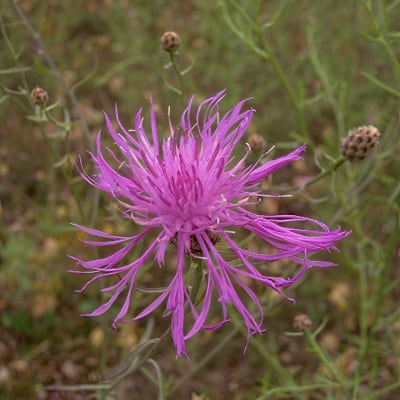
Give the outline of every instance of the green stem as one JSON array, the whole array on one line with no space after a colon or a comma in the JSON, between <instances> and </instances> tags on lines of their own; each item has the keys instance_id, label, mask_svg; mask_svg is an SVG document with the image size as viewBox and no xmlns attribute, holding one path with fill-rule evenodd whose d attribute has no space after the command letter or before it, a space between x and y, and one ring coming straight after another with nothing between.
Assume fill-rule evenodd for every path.
<instances>
[{"instance_id":1,"label":"green stem","mask_svg":"<svg viewBox=\"0 0 400 400\"><path fill-rule=\"evenodd\" d=\"M234 327L211 351L207 351L204 356L199 363L194 365L189 371L188 373L178 380L169 392L167 398L177 398L172 396L176 391L186 383L189 379L206 365L207 365L210 360L219 354L226 344L230 343L239 331L239 327Z\"/></svg>"},{"instance_id":2,"label":"green stem","mask_svg":"<svg viewBox=\"0 0 400 400\"><path fill-rule=\"evenodd\" d=\"M45 389L51 391L55 390L60 391L70 392L73 391L80 391L101 390L109 390L111 386L110 384L81 384L77 385L51 385L45 386Z\"/></svg>"},{"instance_id":3,"label":"green stem","mask_svg":"<svg viewBox=\"0 0 400 400\"><path fill-rule=\"evenodd\" d=\"M264 50L269 56L267 59L270 62L272 67L277 75L280 82L283 88L287 94L292 105L295 111L297 123L298 123L300 131L304 137L308 138L308 145L313 146L312 142L309 138L309 135L302 107L295 92L292 88L286 75L278 60L275 56L268 42L265 38L261 31L259 31L258 36L263 46Z\"/></svg>"},{"instance_id":4,"label":"green stem","mask_svg":"<svg viewBox=\"0 0 400 400\"><path fill-rule=\"evenodd\" d=\"M199 292L203 279L204 271L203 264L203 260L196 258L192 257L191 262L190 270L192 273L192 286L191 291L190 293L193 304L197 304L198 300L197 300Z\"/></svg>"},{"instance_id":5,"label":"green stem","mask_svg":"<svg viewBox=\"0 0 400 400\"><path fill-rule=\"evenodd\" d=\"M182 74L177 64L175 54L174 52L169 52L170 60L172 66L175 72L178 77L180 85L181 93L182 98L184 98L184 94L185 90L184 83L183 79Z\"/></svg>"},{"instance_id":6,"label":"green stem","mask_svg":"<svg viewBox=\"0 0 400 400\"><path fill-rule=\"evenodd\" d=\"M400 77L400 64L395 54L389 44L381 28L376 19L371 7L365 0L361 0L362 5L366 11L372 26L375 32L379 36L375 40L382 45L387 53L396 73L398 78Z\"/></svg>"},{"instance_id":7,"label":"green stem","mask_svg":"<svg viewBox=\"0 0 400 400\"><path fill-rule=\"evenodd\" d=\"M296 382L290 374L282 365L276 352L272 353L270 350L265 347L265 344L256 337L250 341L250 345L256 349L259 354L267 363L279 377L280 380L284 386L297 386ZM305 395L302 393L298 393L297 399L306 399Z\"/></svg>"},{"instance_id":8,"label":"green stem","mask_svg":"<svg viewBox=\"0 0 400 400\"><path fill-rule=\"evenodd\" d=\"M291 385L295 386L296 382L287 370L282 365L280 361L276 351L274 352L266 347L264 341L260 338L256 336L251 338L249 345L255 348L257 352L257 354L263 358L264 362L270 366L282 384L287 385ZM235 325L235 329L238 329L245 338L248 334L244 326L242 321L238 320L238 319L234 313L232 320ZM305 400L306 398L303 394L299 394L298 399L302 399Z\"/></svg>"},{"instance_id":9,"label":"green stem","mask_svg":"<svg viewBox=\"0 0 400 400\"><path fill-rule=\"evenodd\" d=\"M362 244L357 246L358 250L357 252L360 259L360 267L358 268L359 280L360 303L359 316L360 333L359 338L358 367L355 372L352 399L355 400L359 398L359 392L361 381L361 377L364 370L364 363L368 350L368 300L367 271L367 263L364 256L364 246Z\"/></svg>"},{"instance_id":10,"label":"green stem","mask_svg":"<svg viewBox=\"0 0 400 400\"><path fill-rule=\"evenodd\" d=\"M40 38L40 36L34 28L20 7L17 0L12 0L12 3L22 23L27 31L31 36L34 41L40 50L43 57L52 71L53 71L60 82L75 111L75 112L79 119L81 127L82 134L87 148L91 149L91 145L90 132L88 125L81 108L79 103L72 89L70 89L67 83L59 70L56 65L55 61L47 50Z\"/></svg>"},{"instance_id":11,"label":"green stem","mask_svg":"<svg viewBox=\"0 0 400 400\"><path fill-rule=\"evenodd\" d=\"M71 124L69 123L66 124L55 119L45 107L43 110L45 117L57 127L61 129L66 131L67 135L68 135L71 129Z\"/></svg>"},{"instance_id":12,"label":"green stem","mask_svg":"<svg viewBox=\"0 0 400 400\"><path fill-rule=\"evenodd\" d=\"M79 215L82 221L86 220L80 196L65 169L62 165L61 170L65 180L69 187L78 207ZM57 154L52 145L50 140L47 135L42 125L41 124L37 124L40 130L42 136L48 147L51 154L52 160L54 164L57 160Z\"/></svg>"},{"instance_id":13,"label":"green stem","mask_svg":"<svg viewBox=\"0 0 400 400\"><path fill-rule=\"evenodd\" d=\"M327 368L329 372L332 376L340 385L343 389L345 386L342 377L337 370L323 350L322 350L317 341L314 334L305 329L304 333L307 340L313 351L317 354L321 361Z\"/></svg>"},{"instance_id":14,"label":"green stem","mask_svg":"<svg viewBox=\"0 0 400 400\"><path fill-rule=\"evenodd\" d=\"M7 32L4 25L3 19L1 13L0 14L0 26L3 37L11 53L13 58L18 66L22 66L19 60L19 56L17 52L15 50L10 40L9 39ZM29 87L25 72L21 72L21 77L23 84L24 89L28 92L29 92Z\"/></svg>"},{"instance_id":15,"label":"green stem","mask_svg":"<svg viewBox=\"0 0 400 400\"><path fill-rule=\"evenodd\" d=\"M297 190L301 191L310 186L314 184L327 176L328 176L337 170L346 160L347 159L342 156L336 160L328 169L323 172L322 172L314 178L299 187L293 190Z\"/></svg>"}]
</instances>

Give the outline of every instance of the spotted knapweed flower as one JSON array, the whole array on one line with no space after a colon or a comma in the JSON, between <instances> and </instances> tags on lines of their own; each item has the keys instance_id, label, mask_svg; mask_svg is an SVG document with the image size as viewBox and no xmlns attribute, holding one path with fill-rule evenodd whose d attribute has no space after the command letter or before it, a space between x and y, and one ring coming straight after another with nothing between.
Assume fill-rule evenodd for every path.
<instances>
[{"instance_id":1,"label":"spotted knapweed flower","mask_svg":"<svg viewBox=\"0 0 400 400\"><path fill-rule=\"evenodd\" d=\"M241 314L249 336L263 332L263 308L253 289L248 284L252 279L282 294L281 289L295 283L311 266L326 267L334 265L330 262L309 259L317 251L335 249L335 242L349 234L339 228L331 232L325 224L309 218L293 215L259 215L245 208L264 195L257 185L273 172L291 162L299 159L305 145L277 159L249 166L244 162L250 150L237 162L232 152L243 136L251 120L254 110L241 111L246 100L241 101L223 116L219 115L218 106L225 93L221 92L205 101L194 111L192 99L183 113L178 128L174 128L169 120L169 136L163 139L159 138L153 104L150 113L151 139L145 134L141 109L136 116L134 130L127 131L119 120L117 107L115 113L118 131L113 126L109 118L105 114L106 126L116 146L107 149L108 162L98 134L95 154L91 154L96 170L92 177L81 172L88 183L112 196L120 206L125 217L141 227L141 232L131 237L117 236L97 230L77 225L83 232L99 239L84 242L91 246L123 246L106 257L89 261L75 260L84 269L74 272L94 275L81 290L103 277L109 285L101 291L112 293L108 301L87 316L97 316L109 310L119 296L124 296L123 305L113 321L114 327L126 317L131 301L131 296L137 285L136 276L145 263L164 264L167 247L176 247L177 257L175 274L161 293L132 319L137 320L148 315L165 302L166 315L170 316L172 337L178 356L186 355L185 342L201 329L216 329L228 320L228 304L232 305ZM195 304L184 278L191 258L202 260L204 271L204 295L200 304ZM260 265L288 258L299 268L291 278L285 271L283 277L263 275ZM256 253L235 243L235 232L241 228L265 241L265 252ZM207 321L213 297L222 309L221 322L208 326ZM124 261L129 254L147 236L152 239L133 261ZM248 302L256 304L257 317L247 308ZM303 227L311 223L314 229Z\"/></svg>"}]
</instances>

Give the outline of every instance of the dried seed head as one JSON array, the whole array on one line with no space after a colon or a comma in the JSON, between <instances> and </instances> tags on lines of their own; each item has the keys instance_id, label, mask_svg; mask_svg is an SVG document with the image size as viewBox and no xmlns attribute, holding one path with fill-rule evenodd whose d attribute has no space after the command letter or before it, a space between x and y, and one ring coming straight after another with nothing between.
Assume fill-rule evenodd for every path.
<instances>
[{"instance_id":1,"label":"dried seed head","mask_svg":"<svg viewBox=\"0 0 400 400\"><path fill-rule=\"evenodd\" d=\"M180 45L181 40L178 34L169 30L162 35L161 40L161 44L164 50L168 52L176 52Z\"/></svg>"},{"instance_id":2,"label":"dried seed head","mask_svg":"<svg viewBox=\"0 0 400 400\"><path fill-rule=\"evenodd\" d=\"M31 92L31 98L34 104L37 105L45 106L47 104L48 100L48 95L47 91L40 87L35 87Z\"/></svg>"},{"instance_id":3,"label":"dried seed head","mask_svg":"<svg viewBox=\"0 0 400 400\"><path fill-rule=\"evenodd\" d=\"M296 330L301 331L308 330L310 329L312 325L312 321L308 315L306 314L297 314L299 315L295 316L293 323L293 326Z\"/></svg>"},{"instance_id":4,"label":"dried seed head","mask_svg":"<svg viewBox=\"0 0 400 400\"><path fill-rule=\"evenodd\" d=\"M256 133L254 133L250 135L248 139L248 143L251 149L256 153L260 153L264 151L265 151L267 143L266 142L264 138L260 135Z\"/></svg>"},{"instance_id":5,"label":"dried seed head","mask_svg":"<svg viewBox=\"0 0 400 400\"><path fill-rule=\"evenodd\" d=\"M351 129L348 133L346 137L342 140L341 153L345 158L351 161L357 160L361 160L368 156L372 151L377 144L378 144L378 140L381 135L377 128L371 125L366 126L362 126Z\"/></svg>"}]
</instances>

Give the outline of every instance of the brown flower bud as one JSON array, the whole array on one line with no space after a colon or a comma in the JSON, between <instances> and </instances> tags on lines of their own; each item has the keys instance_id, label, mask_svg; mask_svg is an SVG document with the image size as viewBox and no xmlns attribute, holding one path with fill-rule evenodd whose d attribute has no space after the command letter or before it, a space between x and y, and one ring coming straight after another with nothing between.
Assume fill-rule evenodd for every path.
<instances>
[{"instance_id":1,"label":"brown flower bud","mask_svg":"<svg viewBox=\"0 0 400 400\"><path fill-rule=\"evenodd\" d=\"M308 315L306 314L297 314L299 315L295 316L293 323L293 326L296 330L301 331L308 330L310 329L312 325L312 321Z\"/></svg>"},{"instance_id":2,"label":"brown flower bud","mask_svg":"<svg viewBox=\"0 0 400 400\"><path fill-rule=\"evenodd\" d=\"M260 153L264 151L265 151L267 144L264 138L260 135L256 133L254 133L250 135L248 139L248 143L252 151L256 153Z\"/></svg>"},{"instance_id":3,"label":"brown flower bud","mask_svg":"<svg viewBox=\"0 0 400 400\"><path fill-rule=\"evenodd\" d=\"M161 40L161 44L164 50L168 52L176 52L180 45L181 40L178 34L169 30L162 35Z\"/></svg>"},{"instance_id":4,"label":"brown flower bud","mask_svg":"<svg viewBox=\"0 0 400 400\"><path fill-rule=\"evenodd\" d=\"M348 133L346 137L342 140L341 153L345 158L351 161L357 160L361 160L368 156L372 151L377 144L378 144L378 140L381 135L377 128L371 125L366 126L362 126L351 129Z\"/></svg>"},{"instance_id":5,"label":"brown flower bud","mask_svg":"<svg viewBox=\"0 0 400 400\"><path fill-rule=\"evenodd\" d=\"M48 100L48 95L47 91L40 87L37 87L33 89L31 93L31 98L34 104L37 105L45 106L47 104Z\"/></svg>"}]
</instances>

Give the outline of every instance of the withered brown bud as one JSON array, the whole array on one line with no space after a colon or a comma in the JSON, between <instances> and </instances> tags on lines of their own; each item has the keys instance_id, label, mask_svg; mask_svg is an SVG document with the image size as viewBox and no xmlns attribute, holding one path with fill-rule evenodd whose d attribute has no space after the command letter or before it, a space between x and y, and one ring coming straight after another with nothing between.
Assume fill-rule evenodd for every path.
<instances>
[{"instance_id":1,"label":"withered brown bud","mask_svg":"<svg viewBox=\"0 0 400 400\"><path fill-rule=\"evenodd\" d=\"M312 321L308 315L306 314L297 314L299 315L295 316L293 323L293 326L296 330L301 331L308 330L310 329L312 325Z\"/></svg>"},{"instance_id":2,"label":"withered brown bud","mask_svg":"<svg viewBox=\"0 0 400 400\"><path fill-rule=\"evenodd\" d=\"M176 33L172 31L167 31L162 35L161 40L161 44L164 50L168 52L176 52L180 45L181 40L179 35Z\"/></svg>"},{"instance_id":3,"label":"withered brown bud","mask_svg":"<svg viewBox=\"0 0 400 400\"><path fill-rule=\"evenodd\" d=\"M44 106L47 104L48 100L48 95L47 91L40 87L35 87L31 92L31 98L34 104L36 105L40 105Z\"/></svg>"},{"instance_id":4,"label":"withered brown bud","mask_svg":"<svg viewBox=\"0 0 400 400\"><path fill-rule=\"evenodd\" d=\"M264 138L260 135L256 133L252 133L248 138L248 143L252 151L256 153L260 153L264 151L265 151L267 144Z\"/></svg>"},{"instance_id":5,"label":"withered brown bud","mask_svg":"<svg viewBox=\"0 0 400 400\"><path fill-rule=\"evenodd\" d=\"M351 129L348 133L346 137L342 140L341 153L345 158L351 161L361 160L368 156L376 146L378 144L378 140L381 135L377 128L371 125L366 126L362 126Z\"/></svg>"}]
</instances>

